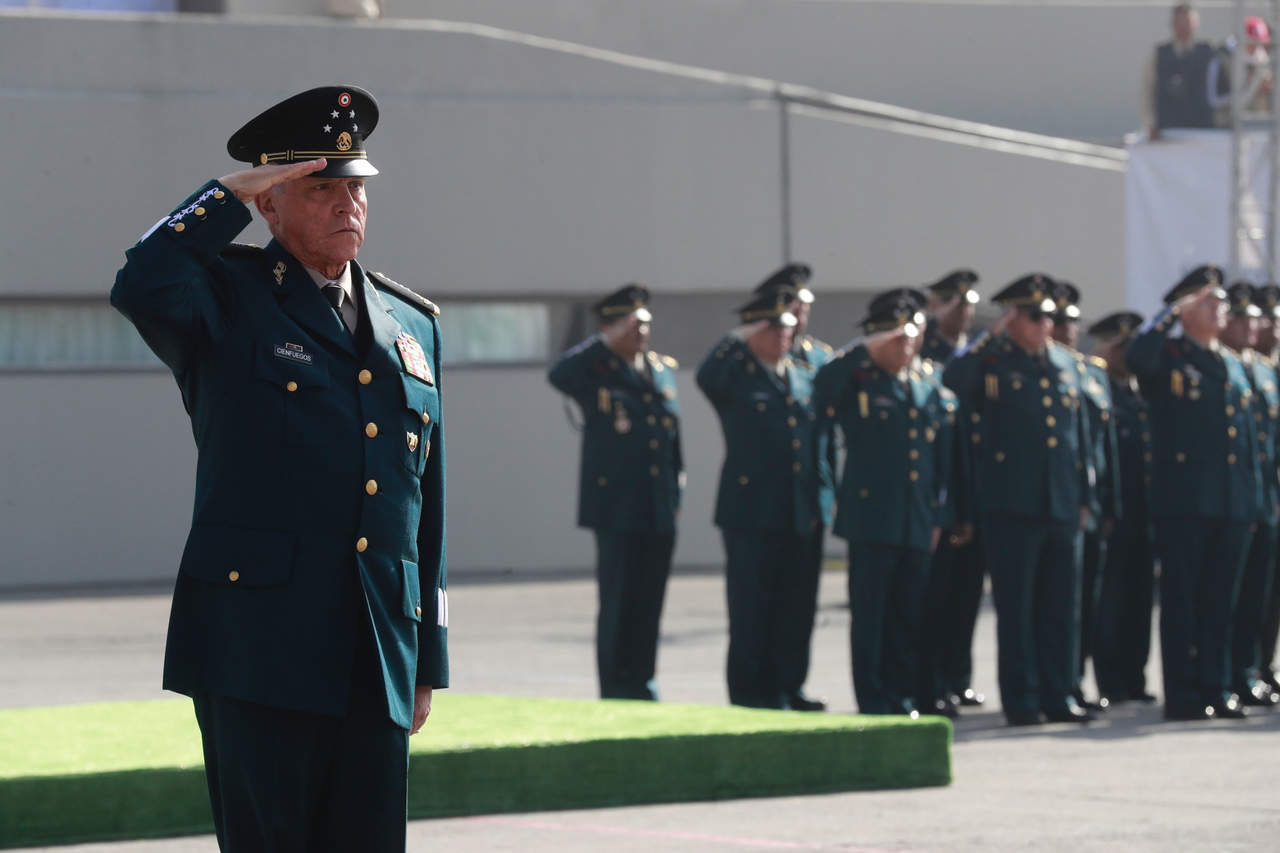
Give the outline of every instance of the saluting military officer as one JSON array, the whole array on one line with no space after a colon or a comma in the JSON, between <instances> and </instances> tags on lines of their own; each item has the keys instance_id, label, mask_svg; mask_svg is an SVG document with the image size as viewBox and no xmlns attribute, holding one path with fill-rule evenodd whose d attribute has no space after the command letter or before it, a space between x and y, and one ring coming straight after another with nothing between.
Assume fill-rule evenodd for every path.
<instances>
[{"instance_id":1,"label":"saluting military officer","mask_svg":"<svg viewBox=\"0 0 1280 853\"><path fill-rule=\"evenodd\" d=\"M1264 616L1260 643L1259 678L1271 688L1272 693L1280 695L1280 684L1276 672L1276 658L1277 636L1280 632L1280 552L1268 586L1269 594L1265 596ZM1258 330L1257 353L1272 364L1272 378L1277 378L1277 333L1280 328L1280 285L1269 283L1255 288L1254 299L1262 311ZM1274 438L1280 456L1280 424L1272 427L1277 434Z\"/></svg>"},{"instance_id":2,"label":"saluting military officer","mask_svg":"<svg viewBox=\"0 0 1280 853\"><path fill-rule=\"evenodd\" d=\"M821 421L840 426L847 450L840 486L835 533L850 544L849 592L852 609L851 645L855 693L860 713L919 715L913 700L917 677L919 630L931 552L937 547L948 488L951 434L956 412L955 397L932 378L911 367L919 345L926 296L919 290L896 289L875 297L862 324L866 337L849 345L818 372L813 401Z\"/></svg>"},{"instance_id":3,"label":"saluting military officer","mask_svg":"<svg viewBox=\"0 0 1280 853\"><path fill-rule=\"evenodd\" d=\"M977 499L998 618L999 683L1005 716L1011 725L1032 725L1043 721L1088 722L1094 716L1076 703L1073 693L1078 652L1081 530L1088 522L1093 488L1092 445L1081 401L1080 371L1075 356L1052 341L1053 281L1044 274L1031 274L1016 280L992 298L1005 312L989 334L981 335L949 365L943 378L964 405L981 417L976 458Z\"/></svg>"},{"instance_id":4,"label":"saluting military officer","mask_svg":"<svg viewBox=\"0 0 1280 853\"><path fill-rule=\"evenodd\" d=\"M787 695L796 679L794 649L809 645L813 602L806 585L795 581L809 568L807 551L821 520L815 420L809 376L796 368L789 354L796 319L789 309L795 294L785 289L758 295L738 310L742 324L718 342L697 370L697 383L716 409L725 439L726 454L720 478L714 519L725 544L730 639L727 674L730 701L737 705L814 711L816 702L803 695Z\"/></svg>"},{"instance_id":5,"label":"saluting military officer","mask_svg":"<svg viewBox=\"0 0 1280 853\"><path fill-rule=\"evenodd\" d=\"M1255 304L1253 287L1247 282L1237 282L1228 288L1228 319L1221 336L1221 343L1238 356L1249 379L1253 402L1251 408L1257 433L1261 499L1251 544L1244 564L1233 620L1230 685L1244 705L1271 708L1280 698L1260 676L1262 633L1270 581L1276 560L1277 512L1280 505L1280 481L1277 477L1276 430L1280 407L1274 363L1255 350L1263 311Z\"/></svg>"},{"instance_id":6,"label":"saluting military officer","mask_svg":"<svg viewBox=\"0 0 1280 853\"><path fill-rule=\"evenodd\" d=\"M601 322L600 332L565 353L549 371L550 384L579 403L584 421L577 524L594 531L597 547L598 614L597 625L597 662L601 698L657 699L656 664L660 620L676 537L676 523L684 479L674 359L648 349L652 316L648 306L650 291L640 284L629 284L599 301L594 308Z\"/></svg>"},{"instance_id":7,"label":"saluting military officer","mask_svg":"<svg viewBox=\"0 0 1280 853\"><path fill-rule=\"evenodd\" d=\"M1087 330L1096 343L1094 355L1106 363L1117 441L1121 512L1108 543L1107 570L1103 575L1098 608L1098 632L1094 652L1094 671L1100 694L1109 698L1112 704L1128 701L1154 702L1156 697L1147 691L1145 669L1149 655L1155 579L1149 500L1152 455L1148 406L1124 360L1125 350L1144 318L1135 312L1122 311L1105 316Z\"/></svg>"},{"instance_id":8,"label":"saluting military officer","mask_svg":"<svg viewBox=\"0 0 1280 853\"><path fill-rule=\"evenodd\" d=\"M255 166L204 184L128 249L110 298L174 374L190 416L198 455L193 522L176 580L164 667L164 687L192 697L203 741L206 774L219 846L226 851L404 851L408 739L428 716L433 689L447 686L444 508L445 472L440 384L442 344L435 305L355 260L366 233L366 178L376 174L364 147L380 116L372 95L354 86L314 88L269 108L235 133L226 146L232 157ZM230 242L251 220L253 204L274 236L265 250Z\"/></svg>"},{"instance_id":9,"label":"saluting military officer","mask_svg":"<svg viewBox=\"0 0 1280 853\"><path fill-rule=\"evenodd\" d=\"M812 602L811 606L796 611L798 618L810 620L807 625L797 625L795 636L804 640L782 653L792 656L783 666L791 681L784 686L792 709L818 711L826 708L825 700L807 696L803 690L810 664L810 640L817 608L818 592L825 547L825 528L833 522L835 507L835 444L826 432L820 432L816 440L819 483L819 500L822 521L809 538L803 563L797 566L793 583L803 586L799 594ZM771 274L754 289L757 296L764 297L769 293L784 290L795 294L789 309L797 320L789 353L795 370L806 374L806 378L811 384L819 369L831 358L832 347L806 333L815 299L810 284L813 274L810 266L802 263L790 263Z\"/></svg>"},{"instance_id":10,"label":"saluting military officer","mask_svg":"<svg viewBox=\"0 0 1280 853\"><path fill-rule=\"evenodd\" d=\"M944 519L945 530L932 557L921 625L920 651L921 657L916 698L921 711L957 717L961 706L981 706L986 697L972 686L972 653L973 637L984 589L985 567L971 514L967 511L973 486L971 474L972 445L970 439L968 413L961 411L952 444L951 495ZM945 367L965 343L980 297L975 287L980 277L970 269L955 269L927 287L929 317L920 352L924 370L940 382Z\"/></svg>"},{"instance_id":11,"label":"saluting military officer","mask_svg":"<svg viewBox=\"0 0 1280 853\"><path fill-rule=\"evenodd\" d=\"M1085 700L1082 684L1087 662L1094 654L1097 642L1098 614L1108 559L1108 542L1122 511L1117 439L1105 360L1082 356L1078 349L1081 292L1074 284L1059 279L1055 281L1054 340L1076 356L1093 448L1092 460L1096 474L1096 486L1089 519L1083 534L1080 651L1074 695L1078 703L1093 711L1106 711L1111 699L1100 689L1097 700Z\"/></svg>"},{"instance_id":12,"label":"saluting military officer","mask_svg":"<svg viewBox=\"0 0 1280 853\"><path fill-rule=\"evenodd\" d=\"M1218 343L1227 310L1220 268L1206 264L1191 271L1163 297L1167 307L1150 319L1126 350L1126 359L1151 407L1153 458L1151 504L1157 551L1161 561L1160 628L1167 719L1188 720L1245 716L1245 712L1229 689L1231 617L1261 498L1255 424L1248 378L1239 360ZM1170 334L1180 320L1182 335Z\"/></svg>"}]
</instances>

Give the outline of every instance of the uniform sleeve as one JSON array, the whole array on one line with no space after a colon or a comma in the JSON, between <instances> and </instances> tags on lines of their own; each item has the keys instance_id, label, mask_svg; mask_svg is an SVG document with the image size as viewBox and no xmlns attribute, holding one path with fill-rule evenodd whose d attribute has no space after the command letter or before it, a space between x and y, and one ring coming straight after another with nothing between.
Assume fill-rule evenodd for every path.
<instances>
[{"instance_id":1,"label":"uniform sleeve","mask_svg":"<svg viewBox=\"0 0 1280 853\"><path fill-rule=\"evenodd\" d=\"M939 388L940 404L943 414L935 440L934 455L937 510L935 525L945 529L952 529L957 524L957 513L954 496L957 491L953 474L953 457L958 426L958 405L953 394Z\"/></svg>"},{"instance_id":2,"label":"uniform sleeve","mask_svg":"<svg viewBox=\"0 0 1280 853\"><path fill-rule=\"evenodd\" d=\"M216 342L226 328L230 296L212 271L220 253L253 219L247 207L219 182L211 180L147 232L137 244L126 252L126 263L118 273L110 296L111 304L133 323L149 346L176 375L181 376L200 347Z\"/></svg>"},{"instance_id":3,"label":"uniform sleeve","mask_svg":"<svg viewBox=\"0 0 1280 853\"><path fill-rule=\"evenodd\" d=\"M593 405L592 401L605 376L594 369L596 364L612 355L600 335L593 335L564 353L551 367L548 373L549 383L562 393L585 405Z\"/></svg>"},{"instance_id":4,"label":"uniform sleeve","mask_svg":"<svg viewBox=\"0 0 1280 853\"><path fill-rule=\"evenodd\" d=\"M991 339L991 335L985 331L976 337L948 363L943 373L943 383L954 393L962 408L980 409L980 377L981 373L980 354Z\"/></svg>"},{"instance_id":5,"label":"uniform sleeve","mask_svg":"<svg viewBox=\"0 0 1280 853\"><path fill-rule=\"evenodd\" d=\"M434 352L437 388L440 398L440 410L433 429L431 451L421 480L422 506L418 535L419 571L419 590L434 590L435 613L425 612L419 627L416 685L437 688L449 687L449 673L447 635L449 616L447 589L447 558L445 512L446 499L446 459L444 435L445 423L441 356L443 347L438 322L431 318L435 341Z\"/></svg>"},{"instance_id":6,"label":"uniform sleeve","mask_svg":"<svg viewBox=\"0 0 1280 853\"><path fill-rule=\"evenodd\" d=\"M739 392L746 378L744 364L755 363L755 358L748 347L743 341L732 335L727 335L717 344L704 360L697 370L696 379L698 386L713 404L719 406L731 401Z\"/></svg>"},{"instance_id":7,"label":"uniform sleeve","mask_svg":"<svg viewBox=\"0 0 1280 853\"><path fill-rule=\"evenodd\" d=\"M1112 414L1104 425L1103 448L1103 471L1099 485L1099 499L1103 516L1114 520L1123 517L1122 488L1117 427L1113 404L1111 410Z\"/></svg>"},{"instance_id":8,"label":"uniform sleeve","mask_svg":"<svg viewBox=\"0 0 1280 853\"><path fill-rule=\"evenodd\" d=\"M1084 390L1081 384L1078 389L1077 425L1079 446L1081 450L1083 463L1080 467L1079 484L1081 499L1081 506L1088 508L1092 511L1098 506L1097 482L1098 470L1096 462L1097 447L1089 425L1089 418L1086 408L1089 404L1084 400Z\"/></svg>"},{"instance_id":9,"label":"uniform sleeve","mask_svg":"<svg viewBox=\"0 0 1280 853\"><path fill-rule=\"evenodd\" d=\"M1148 392L1153 379L1158 377L1163 365L1163 348L1178 314L1170 308L1166 308L1151 318L1129 344L1125 353L1125 360L1128 367L1138 378L1143 387L1144 392Z\"/></svg>"}]
</instances>

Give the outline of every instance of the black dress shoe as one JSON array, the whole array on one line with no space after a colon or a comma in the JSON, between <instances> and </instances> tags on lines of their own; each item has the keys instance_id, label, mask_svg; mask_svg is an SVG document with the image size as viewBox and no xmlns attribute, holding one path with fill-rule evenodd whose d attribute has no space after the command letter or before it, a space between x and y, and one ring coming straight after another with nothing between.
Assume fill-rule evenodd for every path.
<instances>
[{"instance_id":1,"label":"black dress shoe","mask_svg":"<svg viewBox=\"0 0 1280 853\"><path fill-rule=\"evenodd\" d=\"M798 691L787 696L787 700L788 706L791 710L809 712L824 712L827 708L827 704L825 700L808 697L803 691Z\"/></svg>"},{"instance_id":2,"label":"black dress shoe","mask_svg":"<svg viewBox=\"0 0 1280 853\"><path fill-rule=\"evenodd\" d=\"M932 703L932 704L926 712L946 717L953 720L960 717L960 713L958 707L951 702L945 699L939 699Z\"/></svg>"},{"instance_id":3,"label":"black dress shoe","mask_svg":"<svg viewBox=\"0 0 1280 853\"><path fill-rule=\"evenodd\" d=\"M1271 708L1280 703L1280 694L1276 693L1266 682L1259 680L1247 689L1242 690L1238 693L1241 703L1246 706Z\"/></svg>"},{"instance_id":4,"label":"black dress shoe","mask_svg":"<svg viewBox=\"0 0 1280 853\"><path fill-rule=\"evenodd\" d=\"M1202 721L1214 719L1216 714L1214 707L1209 705L1166 705L1164 712L1164 719L1171 721Z\"/></svg>"},{"instance_id":5,"label":"black dress shoe","mask_svg":"<svg viewBox=\"0 0 1280 853\"><path fill-rule=\"evenodd\" d=\"M1143 690L1128 695L1130 701L1137 701L1146 704L1151 704L1157 702L1157 697L1150 693Z\"/></svg>"},{"instance_id":6,"label":"black dress shoe","mask_svg":"<svg viewBox=\"0 0 1280 853\"><path fill-rule=\"evenodd\" d=\"M1034 726L1039 725L1045 722L1044 716L1037 711L1006 711L1005 715L1008 725L1012 727Z\"/></svg>"},{"instance_id":7,"label":"black dress shoe","mask_svg":"<svg viewBox=\"0 0 1280 853\"><path fill-rule=\"evenodd\" d=\"M1092 712L1099 713L1105 713L1111 706L1111 700L1106 696L1099 696L1096 701L1085 701L1080 703L1082 707Z\"/></svg>"},{"instance_id":8,"label":"black dress shoe","mask_svg":"<svg viewBox=\"0 0 1280 853\"><path fill-rule=\"evenodd\" d=\"M1049 722L1070 723L1078 723L1082 724L1094 721L1096 717L1093 713L1077 704L1072 703L1061 707L1045 711L1045 717Z\"/></svg>"},{"instance_id":9,"label":"black dress shoe","mask_svg":"<svg viewBox=\"0 0 1280 853\"><path fill-rule=\"evenodd\" d=\"M985 701L984 694L976 692L972 688L968 688L958 695L958 705L968 707L975 707L984 705Z\"/></svg>"},{"instance_id":10,"label":"black dress shoe","mask_svg":"<svg viewBox=\"0 0 1280 853\"><path fill-rule=\"evenodd\" d=\"M1221 719L1243 719L1247 717L1248 713L1236 695L1234 693L1226 699L1213 703L1214 717Z\"/></svg>"}]
</instances>

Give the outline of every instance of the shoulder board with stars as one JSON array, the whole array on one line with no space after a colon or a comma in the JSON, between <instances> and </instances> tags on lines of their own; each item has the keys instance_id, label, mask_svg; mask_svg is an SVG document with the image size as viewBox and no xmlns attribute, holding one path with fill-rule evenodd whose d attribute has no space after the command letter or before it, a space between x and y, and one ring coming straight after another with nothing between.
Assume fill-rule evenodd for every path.
<instances>
[{"instance_id":1,"label":"shoulder board with stars","mask_svg":"<svg viewBox=\"0 0 1280 853\"><path fill-rule=\"evenodd\" d=\"M437 316L441 313L439 307L429 300L409 288L402 285L380 272L371 271L367 274L372 281L418 307L426 313Z\"/></svg>"},{"instance_id":2,"label":"shoulder board with stars","mask_svg":"<svg viewBox=\"0 0 1280 853\"><path fill-rule=\"evenodd\" d=\"M673 357L668 355L661 355L652 351L648 351L648 357L651 362L660 363L670 369L677 369L679 365L677 360Z\"/></svg>"},{"instance_id":3,"label":"shoulder board with stars","mask_svg":"<svg viewBox=\"0 0 1280 853\"><path fill-rule=\"evenodd\" d=\"M1089 356L1088 359L1091 364L1095 366L1103 369L1107 368L1107 362L1103 359L1097 356Z\"/></svg>"}]
</instances>

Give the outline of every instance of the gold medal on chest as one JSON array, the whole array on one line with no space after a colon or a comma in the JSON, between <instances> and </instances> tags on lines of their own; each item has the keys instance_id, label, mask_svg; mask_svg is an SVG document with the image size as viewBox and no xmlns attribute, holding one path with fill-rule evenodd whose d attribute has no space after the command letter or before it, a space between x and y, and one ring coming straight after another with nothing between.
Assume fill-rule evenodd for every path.
<instances>
[{"instance_id":1,"label":"gold medal on chest","mask_svg":"<svg viewBox=\"0 0 1280 853\"><path fill-rule=\"evenodd\" d=\"M631 431L632 425L625 411L622 407L617 407L615 410L616 413L614 425L616 432L623 435L627 434Z\"/></svg>"}]
</instances>

